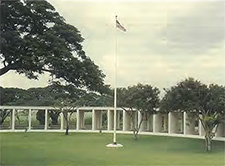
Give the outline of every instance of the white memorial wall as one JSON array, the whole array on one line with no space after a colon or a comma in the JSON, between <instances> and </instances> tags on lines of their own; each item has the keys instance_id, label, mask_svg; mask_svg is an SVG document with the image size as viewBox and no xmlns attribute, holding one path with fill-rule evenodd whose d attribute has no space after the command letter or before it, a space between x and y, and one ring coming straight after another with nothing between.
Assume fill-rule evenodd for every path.
<instances>
[{"instance_id":1,"label":"white memorial wall","mask_svg":"<svg viewBox=\"0 0 225 166\"><path fill-rule=\"evenodd\" d=\"M117 129L119 133L132 133L133 125L137 125L143 118L144 120L140 128L140 134L147 134L160 135L184 137L203 138L204 136L204 129L201 124L194 115L194 114L183 112L172 112L163 114L159 113L145 117L139 112L130 112L117 108ZM14 131L22 132L25 130L29 132L39 131L64 131L66 127L66 122L65 118L61 112L58 117L58 121L57 125L52 125L49 113L50 113L50 110L55 110L57 109L52 107L48 107L8 106L0 106L0 110L8 110L9 114L5 121L0 127L0 132L16 132ZM70 132L88 131L92 131L113 132L114 120L114 108L110 107L83 107L75 110L73 114L68 113L70 130ZM221 123L215 131L215 139L225 141L225 123ZM36 118L38 110L41 117L42 115L43 122L37 120Z\"/></svg>"}]
</instances>

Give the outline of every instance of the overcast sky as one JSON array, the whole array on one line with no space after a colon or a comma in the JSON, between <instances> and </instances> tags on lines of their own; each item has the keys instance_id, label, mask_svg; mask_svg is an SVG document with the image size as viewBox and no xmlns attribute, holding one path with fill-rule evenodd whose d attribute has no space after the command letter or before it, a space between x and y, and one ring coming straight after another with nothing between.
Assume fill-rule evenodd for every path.
<instances>
[{"instance_id":1,"label":"overcast sky","mask_svg":"<svg viewBox=\"0 0 225 166\"><path fill-rule=\"evenodd\" d=\"M83 44L86 53L100 68L106 75L105 82L114 86L114 67L115 53L118 57L117 76L117 81L118 87L132 85L139 83L151 84L160 88L167 88L188 77L193 77L200 80L204 83L215 83L225 85L225 2L221 1L185 1L181 2L169 1L108 1L85 1L51 0L49 1L66 20L66 22L75 26L79 29L85 40ZM39 81L31 81L13 72L10 72L1 77L1 85L5 87L13 87L27 88L41 86L46 86L48 83L48 75L41 76ZM115 31L115 15L118 15L118 19L123 26L128 30L125 33L119 30Z\"/></svg>"}]
</instances>

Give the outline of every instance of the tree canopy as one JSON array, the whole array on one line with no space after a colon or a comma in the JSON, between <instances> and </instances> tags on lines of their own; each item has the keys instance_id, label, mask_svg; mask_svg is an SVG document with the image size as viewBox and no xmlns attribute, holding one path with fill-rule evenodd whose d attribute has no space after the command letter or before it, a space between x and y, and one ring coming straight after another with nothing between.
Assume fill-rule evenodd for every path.
<instances>
[{"instance_id":1,"label":"tree canopy","mask_svg":"<svg viewBox=\"0 0 225 166\"><path fill-rule=\"evenodd\" d=\"M35 1L31 0L15 0L11 1L7 0L1 0L1 50L0 54L1 64L3 66L0 71L0 75L3 75L9 71L13 70L20 74L24 74L31 79L38 79L39 74L43 74L44 72L48 72L56 79L61 79L78 87L84 87L88 89L100 92L105 91L103 80L105 76L99 68L85 53L81 44L84 40L81 35L80 31L75 27L65 22L64 18L60 15L50 3L44 0Z\"/></svg>"},{"instance_id":2,"label":"tree canopy","mask_svg":"<svg viewBox=\"0 0 225 166\"><path fill-rule=\"evenodd\" d=\"M112 102L112 97L106 94L100 94L80 89L72 85L69 85L63 86L59 84L53 84L46 87L40 88L31 88L26 90L18 88L6 88L0 87L0 94L1 100L0 105L11 105L32 106L53 106L60 100L70 100L71 104L79 106L112 106L113 100Z\"/></svg>"},{"instance_id":3,"label":"tree canopy","mask_svg":"<svg viewBox=\"0 0 225 166\"><path fill-rule=\"evenodd\" d=\"M137 84L137 85L126 87L128 88L122 88L118 89L118 106L124 109L128 114L130 118L132 123L133 129L134 138L137 139L138 133L140 129L141 125L143 121L147 121L151 115L155 113L159 106L160 101L159 97L159 93L160 93L159 89L150 85ZM140 112L141 116L141 119L138 124L135 124L135 113L138 113L136 112Z\"/></svg>"},{"instance_id":4,"label":"tree canopy","mask_svg":"<svg viewBox=\"0 0 225 166\"><path fill-rule=\"evenodd\" d=\"M202 125L205 131L206 148L207 152L211 150L211 141L215 134L214 129L216 130L218 126L221 122L225 120L225 87L213 84L207 85L204 84L199 81L192 78L189 78L180 82L176 85L166 90L166 93L161 102L160 110L169 112L176 111L180 111L195 114L201 122Z\"/></svg>"}]
</instances>

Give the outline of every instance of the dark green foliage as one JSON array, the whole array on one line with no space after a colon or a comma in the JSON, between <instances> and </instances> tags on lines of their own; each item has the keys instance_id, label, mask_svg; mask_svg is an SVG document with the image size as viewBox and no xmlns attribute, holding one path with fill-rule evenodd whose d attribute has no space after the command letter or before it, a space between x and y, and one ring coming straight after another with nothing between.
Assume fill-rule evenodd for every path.
<instances>
[{"instance_id":1,"label":"dark green foliage","mask_svg":"<svg viewBox=\"0 0 225 166\"><path fill-rule=\"evenodd\" d=\"M25 74L28 78L37 79L39 74L43 74L45 72L49 72L56 80L61 79L78 87L85 87L88 89L103 93L105 89L103 81L105 76L99 68L94 63L90 58L86 56L81 44L84 40L77 28L65 22L65 21L50 3L44 0L35 1L27 0L1 0L1 48L0 57L2 65L0 76L11 70Z\"/></svg>"},{"instance_id":2,"label":"dark green foliage","mask_svg":"<svg viewBox=\"0 0 225 166\"><path fill-rule=\"evenodd\" d=\"M53 110L48 110L48 114L51 119L52 123L52 125L57 125L58 123L58 119L60 112ZM45 112L41 110L42 111L38 111L36 115L36 119L38 120L40 125L44 125L45 123Z\"/></svg>"},{"instance_id":3,"label":"dark green foliage","mask_svg":"<svg viewBox=\"0 0 225 166\"><path fill-rule=\"evenodd\" d=\"M43 111L38 111L36 115L36 119L38 120L40 125L44 125L45 123L45 112Z\"/></svg>"},{"instance_id":4,"label":"dark green foliage","mask_svg":"<svg viewBox=\"0 0 225 166\"><path fill-rule=\"evenodd\" d=\"M24 101L26 97L26 91L22 89L16 88L4 88L0 87L0 105L11 105L16 104L14 105L19 105L23 104Z\"/></svg>"},{"instance_id":5,"label":"dark green foliage","mask_svg":"<svg viewBox=\"0 0 225 166\"><path fill-rule=\"evenodd\" d=\"M185 111L188 113L192 113L196 115L200 121L205 131L206 148L207 152L211 150L211 141L214 136L217 128L220 123L225 120L225 86L214 85L212 84L208 86L192 78L188 78L167 90L165 95L161 101L160 110L164 112L181 111L181 112Z\"/></svg>"},{"instance_id":6,"label":"dark green foliage","mask_svg":"<svg viewBox=\"0 0 225 166\"><path fill-rule=\"evenodd\" d=\"M152 114L155 113L157 108L158 108L159 104L159 94L160 92L158 88L153 87L150 85L146 85L138 84L138 85L130 87L128 87L128 91L127 98L128 103L130 103L133 107L142 112L151 112Z\"/></svg>"},{"instance_id":7,"label":"dark green foliage","mask_svg":"<svg viewBox=\"0 0 225 166\"><path fill-rule=\"evenodd\" d=\"M150 116L150 115L155 114L159 106L160 99L159 98L159 94L160 92L158 88L153 87L150 85L136 84L138 85L130 86L127 88L119 88L118 91L118 106L124 109L128 114L131 120L133 128L134 136L135 139L137 139L138 133L140 129L142 122L148 120ZM135 124L135 113L137 113L138 112L142 113L141 114L141 119L139 123L140 124Z\"/></svg>"},{"instance_id":8,"label":"dark green foliage","mask_svg":"<svg viewBox=\"0 0 225 166\"><path fill-rule=\"evenodd\" d=\"M130 86L127 88L119 88L118 91L118 106L121 107L127 107L132 109L136 109L140 111L155 113L157 108L158 108L160 99L159 98L159 93L160 93L159 89L151 86L152 85L148 85L136 84L138 85Z\"/></svg>"},{"instance_id":9,"label":"dark green foliage","mask_svg":"<svg viewBox=\"0 0 225 166\"><path fill-rule=\"evenodd\" d=\"M16 88L6 88L0 87L1 106L2 105L11 105L32 106L51 106L55 105L57 99L69 98L81 106L112 106L112 102L113 98L109 95L105 94L100 94L76 88L75 86L71 85L71 84L66 86L58 85L53 84L43 88L31 88L27 90Z\"/></svg>"},{"instance_id":10,"label":"dark green foliage","mask_svg":"<svg viewBox=\"0 0 225 166\"><path fill-rule=\"evenodd\" d=\"M199 81L193 79L193 78L189 78L179 83L175 86L171 87L170 89L166 89L166 93L162 100L161 105L161 111L165 111L165 112L177 110L178 111L183 111L200 112L201 109L202 111L203 102L204 104L207 94L207 86L203 84Z\"/></svg>"},{"instance_id":11,"label":"dark green foliage","mask_svg":"<svg viewBox=\"0 0 225 166\"><path fill-rule=\"evenodd\" d=\"M58 118L60 114L61 113L54 110L49 110L49 115L52 121L52 125L57 125L58 123Z\"/></svg>"},{"instance_id":12,"label":"dark green foliage","mask_svg":"<svg viewBox=\"0 0 225 166\"><path fill-rule=\"evenodd\" d=\"M112 106L112 97L108 95L104 94L100 94L76 88L74 85L63 86L59 84L53 84L43 88L31 88L27 90L16 88L4 88L0 87L1 97L1 105L28 106L57 106L58 102L66 101L70 101L67 104L73 105L73 107L84 106ZM58 119L60 112L53 110L49 110L49 116L51 119L53 125L58 124ZM40 124L44 126L45 120L45 113L42 111L38 111L36 117ZM7 116L7 110L1 111L1 118L2 124Z\"/></svg>"}]
</instances>

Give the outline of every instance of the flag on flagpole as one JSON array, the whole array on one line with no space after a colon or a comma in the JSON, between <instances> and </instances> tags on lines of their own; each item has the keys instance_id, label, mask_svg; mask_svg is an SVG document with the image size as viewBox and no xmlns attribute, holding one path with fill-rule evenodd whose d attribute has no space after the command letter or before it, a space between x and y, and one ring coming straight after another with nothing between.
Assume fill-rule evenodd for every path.
<instances>
[{"instance_id":1,"label":"flag on flagpole","mask_svg":"<svg viewBox=\"0 0 225 166\"><path fill-rule=\"evenodd\" d=\"M117 15L116 18L116 27L121 30L125 32L126 32L126 30L120 23L117 19Z\"/></svg>"}]
</instances>

